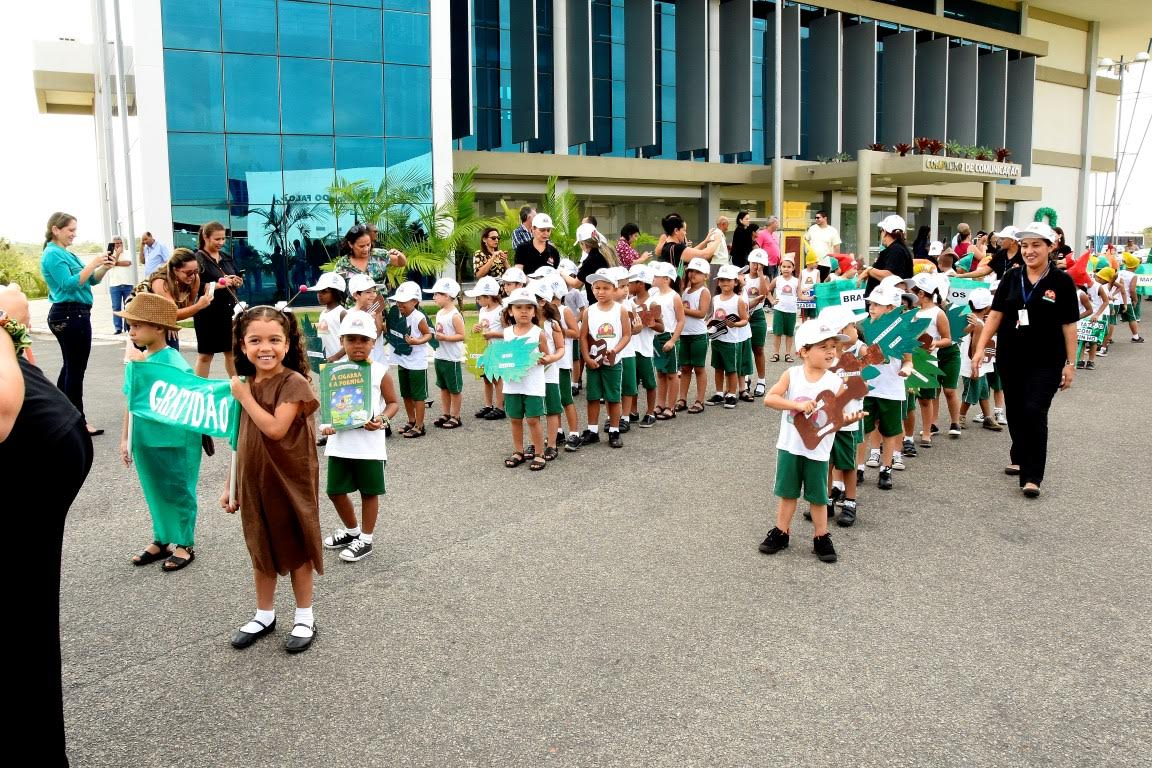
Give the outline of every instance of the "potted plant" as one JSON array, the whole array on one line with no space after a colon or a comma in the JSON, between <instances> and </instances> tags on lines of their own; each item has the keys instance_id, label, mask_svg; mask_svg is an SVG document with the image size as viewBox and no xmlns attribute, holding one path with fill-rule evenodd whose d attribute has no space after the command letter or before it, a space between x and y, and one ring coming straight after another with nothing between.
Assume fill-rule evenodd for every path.
<instances>
[{"instance_id":1,"label":"potted plant","mask_svg":"<svg viewBox=\"0 0 1152 768\"><path fill-rule=\"evenodd\" d=\"M873 143L868 145L867 149L877 152L886 152L887 150L886 146L882 143Z\"/></svg>"},{"instance_id":2,"label":"potted plant","mask_svg":"<svg viewBox=\"0 0 1152 768\"><path fill-rule=\"evenodd\" d=\"M906 156L908 152L912 149L912 145L907 143L902 142L895 145L894 150L902 157Z\"/></svg>"},{"instance_id":3,"label":"potted plant","mask_svg":"<svg viewBox=\"0 0 1152 768\"><path fill-rule=\"evenodd\" d=\"M931 140L926 137L917 137L914 141L916 148L920 154L928 154Z\"/></svg>"},{"instance_id":4,"label":"potted plant","mask_svg":"<svg viewBox=\"0 0 1152 768\"><path fill-rule=\"evenodd\" d=\"M1002 163L1006 162L1011 155L1011 151L1004 147L1000 147L995 151L995 155L996 161Z\"/></svg>"},{"instance_id":5,"label":"potted plant","mask_svg":"<svg viewBox=\"0 0 1152 768\"><path fill-rule=\"evenodd\" d=\"M944 147L944 143L937 139L930 139L927 143L929 152L933 155L939 155Z\"/></svg>"}]
</instances>

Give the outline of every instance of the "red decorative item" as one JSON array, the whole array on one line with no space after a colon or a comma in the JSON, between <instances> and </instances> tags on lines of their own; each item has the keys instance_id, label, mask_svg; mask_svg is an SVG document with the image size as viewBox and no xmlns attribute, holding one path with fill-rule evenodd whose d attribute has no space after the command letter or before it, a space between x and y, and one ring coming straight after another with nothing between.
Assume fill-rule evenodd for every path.
<instances>
[{"instance_id":1,"label":"red decorative item","mask_svg":"<svg viewBox=\"0 0 1152 768\"><path fill-rule=\"evenodd\" d=\"M997 162L1006 162L1011 155L1011 151L1004 147L1001 147L996 150L995 154Z\"/></svg>"},{"instance_id":2,"label":"red decorative item","mask_svg":"<svg viewBox=\"0 0 1152 768\"><path fill-rule=\"evenodd\" d=\"M882 143L873 143L868 145L868 149L872 151L881 152L886 152L887 150L886 146Z\"/></svg>"},{"instance_id":3,"label":"red decorative item","mask_svg":"<svg viewBox=\"0 0 1152 768\"><path fill-rule=\"evenodd\" d=\"M928 150L933 155L937 155L944 149L944 143L937 139L931 139L928 143Z\"/></svg>"},{"instance_id":4,"label":"red decorative item","mask_svg":"<svg viewBox=\"0 0 1152 768\"><path fill-rule=\"evenodd\" d=\"M906 156L908 152L912 150L912 145L904 142L894 145L894 149L901 157Z\"/></svg>"},{"instance_id":5,"label":"red decorative item","mask_svg":"<svg viewBox=\"0 0 1152 768\"><path fill-rule=\"evenodd\" d=\"M922 154L927 154L929 151L929 147L931 140L925 137L915 138L915 144L918 151Z\"/></svg>"}]
</instances>

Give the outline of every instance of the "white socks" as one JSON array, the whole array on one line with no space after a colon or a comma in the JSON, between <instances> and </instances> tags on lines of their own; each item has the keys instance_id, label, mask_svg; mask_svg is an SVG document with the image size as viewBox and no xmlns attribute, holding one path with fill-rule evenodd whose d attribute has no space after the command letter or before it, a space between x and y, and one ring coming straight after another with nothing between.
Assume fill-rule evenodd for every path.
<instances>
[{"instance_id":1,"label":"white socks","mask_svg":"<svg viewBox=\"0 0 1152 768\"><path fill-rule=\"evenodd\" d=\"M304 608L297 607L295 611L294 624L303 624L307 626L294 626L291 633L293 637L307 638L313 636L314 616L312 607Z\"/></svg>"},{"instance_id":2,"label":"white socks","mask_svg":"<svg viewBox=\"0 0 1152 768\"><path fill-rule=\"evenodd\" d=\"M253 634L261 631L275 620L275 610L266 611L258 609L255 613L254 620L250 621L239 629L243 632ZM264 625L262 628L261 623Z\"/></svg>"},{"instance_id":3,"label":"white socks","mask_svg":"<svg viewBox=\"0 0 1152 768\"><path fill-rule=\"evenodd\" d=\"M357 526L353 528L345 528L346 532L351 536L361 536L361 527Z\"/></svg>"},{"instance_id":4,"label":"white socks","mask_svg":"<svg viewBox=\"0 0 1152 768\"><path fill-rule=\"evenodd\" d=\"M359 536L360 540L368 544L373 544L373 538L374 534L360 533Z\"/></svg>"},{"instance_id":5,"label":"white socks","mask_svg":"<svg viewBox=\"0 0 1152 768\"><path fill-rule=\"evenodd\" d=\"M595 434L598 433L599 429L599 425L588 424L587 429L591 432Z\"/></svg>"},{"instance_id":6,"label":"white socks","mask_svg":"<svg viewBox=\"0 0 1152 768\"><path fill-rule=\"evenodd\" d=\"M832 484L833 487L838 489L843 492L845 489L845 485L843 481L833 481Z\"/></svg>"}]
</instances>

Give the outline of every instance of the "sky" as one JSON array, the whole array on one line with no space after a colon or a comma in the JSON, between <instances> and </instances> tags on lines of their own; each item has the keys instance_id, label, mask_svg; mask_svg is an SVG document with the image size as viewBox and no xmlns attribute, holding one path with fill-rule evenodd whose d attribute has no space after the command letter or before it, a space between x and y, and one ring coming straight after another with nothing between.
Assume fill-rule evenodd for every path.
<instances>
[{"instance_id":1,"label":"sky","mask_svg":"<svg viewBox=\"0 0 1152 768\"><path fill-rule=\"evenodd\" d=\"M38 114L32 80L32 41L72 38L85 42L92 40L90 0L38 0L32 4L7 0L0 4L0 27L7 32L4 45L0 47L0 102L7 106L2 119L3 138L0 142L0 160L8 182L0 187L0 237L23 242L40 241L49 214L60 209L78 218L78 237L82 240L103 240L98 224L100 216L94 123L91 117ZM1118 231L1139 231L1152 223L1152 134L1148 133L1139 156L1126 156L1123 168L1134 169L1117 216ZM1152 72L1141 78L1142 70L1152 69L1151 64L1131 69L1124 82L1125 96L1121 104L1122 138L1131 124L1128 152L1134 153L1152 118ZM1090 193L1090 206L1112 195L1112 176L1095 174ZM1094 209L1089 209L1089 222L1094 222ZM126 13L131 3L122 3Z\"/></svg>"}]
</instances>

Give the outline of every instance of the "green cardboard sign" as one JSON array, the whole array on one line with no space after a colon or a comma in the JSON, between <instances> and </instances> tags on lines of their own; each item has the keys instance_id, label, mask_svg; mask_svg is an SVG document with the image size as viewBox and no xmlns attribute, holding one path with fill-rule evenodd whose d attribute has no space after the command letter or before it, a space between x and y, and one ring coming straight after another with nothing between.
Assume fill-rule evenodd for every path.
<instances>
[{"instance_id":1,"label":"green cardboard sign","mask_svg":"<svg viewBox=\"0 0 1152 768\"><path fill-rule=\"evenodd\" d=\"M829 282L820 283L815 286L815 299L816 309L820 311L829 306L843 305L855 312L863 313L867 311L864 296L865 289L852 280L838 280Z\"/></svg>"}]
</instances>

